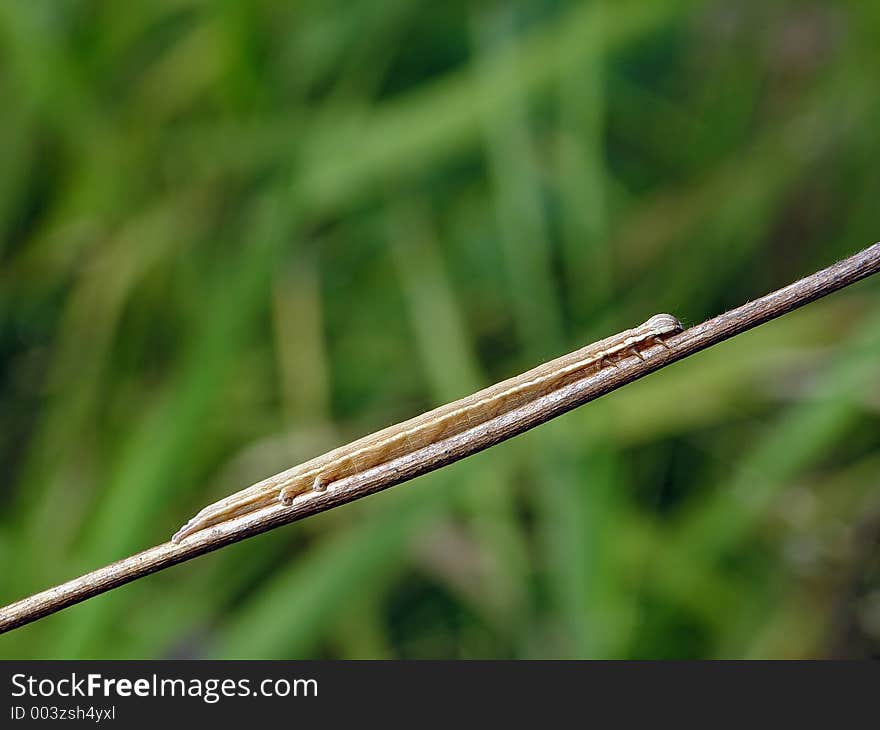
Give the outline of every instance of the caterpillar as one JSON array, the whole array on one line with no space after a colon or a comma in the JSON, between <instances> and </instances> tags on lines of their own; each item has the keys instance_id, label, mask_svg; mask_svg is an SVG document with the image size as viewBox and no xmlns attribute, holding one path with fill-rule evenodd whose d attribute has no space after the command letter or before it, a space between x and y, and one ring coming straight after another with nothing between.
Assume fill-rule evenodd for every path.
<instances>
[{"instance_id":1,"label":"caterpillar","mask_svg":"<svg viewBox=\"0 0 880 730\"><path fill-rule=\"evenodd\" d=\"M439 407L414 418L386 428L270 477L203 508L173 535L172 542L178 543L190 535L209 527L280 501L289 505L294 498L305 493L326 491L336 481L400 457L436 442L459 434L608 366L617 367L618 362L630 356L644 360L652 346L665 346L664 338L682 331L681 321L669 314L657 314L633 329L625 330L466 397Z\"/></svg>"}]
</instances>

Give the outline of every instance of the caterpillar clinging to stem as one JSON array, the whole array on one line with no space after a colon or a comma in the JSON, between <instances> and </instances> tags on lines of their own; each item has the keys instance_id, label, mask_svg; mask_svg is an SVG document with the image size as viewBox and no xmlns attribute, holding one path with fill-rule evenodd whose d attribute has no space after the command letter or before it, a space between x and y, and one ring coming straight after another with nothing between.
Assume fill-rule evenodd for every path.
<instances>
[{"instance_id":1,"label":"caterpillar clinging to stem","mask_svg":"<svg viewBox=\"0 0 880 730\"><path fill-rule=\"evenodd\" d=\"M656 314L636 328L623 331L473 394L372 434L268 478L203 508L171 537L173 542L178 543L188 536L206 528L278 502L290 504L296 496L312 491L324 492L336 481L395 459L439 441L462 433L575 381L586 377L627 357L645 359L652 347L665 346L664 338L681 331L683 327L677 318L669 314Z\"/></svg>"}]
</instances>

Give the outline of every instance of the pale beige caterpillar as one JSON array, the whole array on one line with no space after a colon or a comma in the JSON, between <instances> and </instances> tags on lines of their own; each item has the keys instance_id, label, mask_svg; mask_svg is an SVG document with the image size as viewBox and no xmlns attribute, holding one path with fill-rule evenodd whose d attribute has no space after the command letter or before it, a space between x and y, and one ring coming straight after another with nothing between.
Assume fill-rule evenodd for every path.
<instances>
[{"instance_id":1,"label":"pale beige caterpillar","mask_svg":"<svg viewBox=\"0 0 880 730\"><path fill-rule=\"evenodd\" d=\"M638 327L618 333L466 397L372 434L266 479L204 508L184 525L171 539L175 543L200 530L277 502L290 504L296 496L309 491L324 491L335 481L371 468L472 428L583 377L591 370L600 370L607 365L616 366L618 361L631 356L645 360L643 351L654 345L664 345L663 338L681 331L682 326L678 319L668 314L657 314Z\"/></svg>"}]
</instances>

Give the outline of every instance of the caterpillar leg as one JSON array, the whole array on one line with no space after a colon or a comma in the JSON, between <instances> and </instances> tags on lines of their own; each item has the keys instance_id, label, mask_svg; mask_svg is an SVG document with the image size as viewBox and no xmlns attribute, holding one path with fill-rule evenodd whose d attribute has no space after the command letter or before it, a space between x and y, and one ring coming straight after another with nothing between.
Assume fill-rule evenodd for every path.
<instances>
[{"instance_id":1,"label":"caterpillar leg","mask_svg":"<svg viewBox=\"0 0 880 730\"><path fill-rule=\"evenodd\" d=\"M315 479L312 486L312 490L317 492L321 492L326 491L329 484L329 482L319 475Z\"/></svg>"},{"instance_id":2,"label":"caterpillar leg","mask_svg":"<svg viewBox=\"0 0 880 730\"><path fill-rule=\"evenodd\" d=\"M279 495L279 500L286 505L291 505L295 497L309 490L300 484L296 484L282 488ZM310 491L321 492L325 491L330 482L319 474L313 482Z\"/></svg>"},{"instance_id":3,"label":"caterpillar leg","mask_svg":"<svg viewBox=\"0 0 880 730\"><path fill-rule=\"evenodd\" d=\"M288 487L284 487L279 494L279 500L284 504L288 506L292 504L294 498L304 490L297 488L292 489Z\"/></svg>"},{"instance_id":4,"label":"caterpillar leg","mask_svg":"<svg viewBox=\"0 0 880 730\"><path fill-rule=\"evenodd\" d=\"M630 348L629 352L633 355L637 357L644 362L646 359L642 353L637 347L634 346Z\"/></svg>"}]
</instances>

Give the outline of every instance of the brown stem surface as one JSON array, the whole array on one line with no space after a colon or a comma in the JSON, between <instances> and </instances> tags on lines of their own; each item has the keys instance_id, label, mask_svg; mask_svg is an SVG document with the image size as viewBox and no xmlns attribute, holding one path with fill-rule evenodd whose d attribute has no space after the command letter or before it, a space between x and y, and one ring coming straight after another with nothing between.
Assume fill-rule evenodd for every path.
<instances>
[{"instance_id":1,"label":"brown stem surface","mask_svg":"<svg viewBox=\"0 0 880 730\"><path fill-rule=\"evenodd\" d=\"M880 242L861 252L785 287L686 330L668 339L668 348L644 361L632 358L577 381L462 433L334 483L332 490L296 500L289 506L279 503L204 530L177 544L167 542L16 602L0 609L0 634L142 577L230 544L326 510L409 480L480 451L532 428L681 359L785 314L795 309L880 271Z\"/></svg>"}]
</instances>

